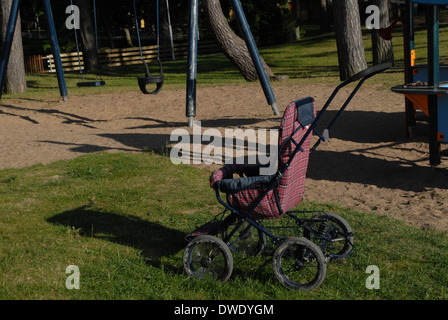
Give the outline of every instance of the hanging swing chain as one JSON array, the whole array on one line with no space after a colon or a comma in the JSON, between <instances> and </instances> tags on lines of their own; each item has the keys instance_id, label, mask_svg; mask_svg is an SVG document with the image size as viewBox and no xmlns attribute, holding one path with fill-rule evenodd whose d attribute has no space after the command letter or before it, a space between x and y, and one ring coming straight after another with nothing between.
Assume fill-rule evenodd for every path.
<instances>
[{"instance_id":1,"label":"hanging swing chain","mask_svg":"<svg viewBox=\"0 0 448 320\"><path fill-rule=\"evenodd\" d=\"M96 2L97 1L93 0L94 18L95 37L96 43L96 47L97 53L99 50L98 35L97 18Z\"/></svg>"},{"instance_id":2,"label":"hanging swing chain","mask_svg":"<svg viewBox=\"0 0 448 320\"><path fill-rule=\"evenodd\" d=\"M136 0L133 0L134 17L136 26L137 35L139 47L140 53L141 58L144 63L144 60L142 50L140 35L138 19L136 6L135 1Z\"/></svg>"},{"instance_id":3,"label":"hanging swing chain","mask_svg":"<svg viewBox=\"0 0 448 320\"><path fill-rule=\"evenodd\" d=\"M74 14L75 10L74 9L73 0L70 0L71 7L71 11L73 16L75 20L74 26L75 42L77 50L78 63L79 65L80 79L83 78L81 79L85 80L82 72L82 66L80 56L79 44L78 39L76 28L77 23L76 19L76 15Z\"/></svg>"},{"instance_id":4,"label":"hanging swing chain","mask_svg":"<svg viewBox=\"0 0 448 320\"><path fill-rule=\"evenodd\" d=\"M99 53L99 47L98 32L97 17L96 0L93 0L94 18L95 39L96 45L96 51L98 55ZM97 75L97 79L100 78L98 79L102 80L102 77L101 72L102 74L101 67L101 62L98 66Z\"/></svg>"},{"instance_id":5,"label":"hanging swing chain","mask_svg":"<svg viewBox=\"0 0 448 320\"><path fill-rule=\"evenodd\" d=\"M150 77L150 75L149 69L144 59L142 49L139 25L135 0L133 0L134 17L135 21L136 28L140 54L141 59L146 69L146 75ZM157 37L157 58L159 61L160 57L160 51L159 22L159 0L156 1L157 7L157 23L156 27Z\"/></svg>"},{"instance_id":6,"label":"hanging swing chain","mask_svg":"<svg viewBox=\"0 0 448 320\"><path fill-rule=\"evenodd\" d=\"M159 0L157 0L156 3L157 20L156 24L156 28L157 44L157 58L159 61L160 57L160 29L159 12Z\"/></svg>"}]
</instances>

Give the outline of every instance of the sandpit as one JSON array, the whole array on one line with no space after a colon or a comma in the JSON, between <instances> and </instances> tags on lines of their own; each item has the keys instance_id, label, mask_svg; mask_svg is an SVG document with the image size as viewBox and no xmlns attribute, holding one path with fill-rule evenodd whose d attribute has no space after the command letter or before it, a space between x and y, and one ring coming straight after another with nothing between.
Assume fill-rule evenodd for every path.
<instances>
[{"instance_id":1,"label":"sandpit","mask_svg":"<svg viewBox=\"0 0 448 320\"><path fill-rule=\"evenodd\" d=\"M389 214L419 228L431 228L441 231L448 231L448 209L445 205L448 198L448 159L442 159L442 164L434 170L428 165L427 122L419 118L418 125L411 138L405 135L404 97L378 85L370 85L366 82L330 133L331 139L329 144L318 148L311 156L308 171L304 199L338 204L363 212L374 212L380 214ZM0 104L0 168L18 168L40 163L46 164L54 161L73 158L84 154L101 151L122 152L139 152L148 148L162 148L170 145L170 134L177 128L188 129L185 114L185 90L165 90L156 95L143 95L136 88L135 92L78 96L69 96L67 103L56 99L43 100L35 99L4 99ZM258 129L278 128L281 118L274 116L258 84L198 88L196 121L201 121L202 130L214 128L224 132L225 128ZM315 97L319 109L335 87L324 85L290 85L283 83L273 83L278 108L282 112L291 101L308 96ZM344 89L322 121L332 116L348 94L350 89ZM210 167L210 172L215 169L215 165Z\"/></svg>"}]
</instances>

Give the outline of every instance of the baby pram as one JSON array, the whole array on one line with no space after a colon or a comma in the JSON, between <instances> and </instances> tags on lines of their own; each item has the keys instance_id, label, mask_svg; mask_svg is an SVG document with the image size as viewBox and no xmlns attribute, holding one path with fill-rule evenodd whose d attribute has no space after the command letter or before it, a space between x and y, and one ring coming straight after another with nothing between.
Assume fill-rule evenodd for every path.
<instances>
[{"instance_id":1,"label":"baby pram","mask_svg":"<svg viewBox=\"0 0 448 320\"><path fill-rule=\"evenodd\" d=\"M370 77L391 67L391 63L384 63L364 70L337 86L319 113L317 115L314 99L309 97L292 102L285 110L279 132L277 171L271 175L259 175L260 166L236 165L227 165L213 173L210 178L211 187L215 190L218 202L226 209L211 221L201 226L185 237L189 242L184 251L183 264L187 274L196 278L228 281L233 269L232 251L248 254L259 254L266 246L269 237L274 245L273 260L273 269L277 279L284 286L291 289L312 290L318 287L323 281L326 275L327 262L348 257L354 249L353 239L355 235L348 223L339 215L332 213L292 210L302 199L310 152L316 149L319 144L328 140L328 132L363 84ZM354 89L328 126L320 133L317 128L317 124L341 88L355 81L359 81ZM317 135L317 140L311 148L312 134ZM221 193L226 194L226 202L221 197ZM240 178L233 178L233 174L238 174Z\"/></svg>"}]
</instances>

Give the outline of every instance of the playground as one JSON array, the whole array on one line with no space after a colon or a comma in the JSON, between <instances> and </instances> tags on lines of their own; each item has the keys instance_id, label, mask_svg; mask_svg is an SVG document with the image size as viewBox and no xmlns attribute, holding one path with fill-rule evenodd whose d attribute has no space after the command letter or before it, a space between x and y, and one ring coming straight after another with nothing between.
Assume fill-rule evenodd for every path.
<instances>
[{"instance_id":1,"label":"playground","mask_svg":"<svg viewBox=\"0 0 448 320\"><path fill-rule=\"evenodd\" d=\"M390 214L420 228L432 228L442 231L448 230L448 217L446 213L448 169L444 161L434 172L428 165L428 152L424 134L425 126L419 126L414 138L406 138L403 111L403 98L379 84L362 87L340 119L342 125L338 125L332 130L330 144L320 147L311 157L305 192L305 200L335 203L363 212L375 212L379 214ZM75 96L63 103L58 98L43 101L28 99L7 100L3 102L0 115L2 141L0 145L0 167L5 168L17 168L41 163L45 164L64 159L70 159L93 152L139 152L170 147L170 134L175 128L185 127L185 89L165 90L156 95L148 97L137 92ZM198 88L197 96L200 102L196 121L201 121L202 129L216 128L223 132L227 128L277 128L281 117L274 117L258 84L239 86L226 86ZM278 105L280 110L290 103L291 97L303 97L311 93L318 103L326 100L334 87L329 85L286 85L274 82L273 88L278 98ZM348 88L335 103L336 109L348 93ZM152 108L147 106L165 106L162 113L159 108ZM211 173L217 165L208 167Z\"/></svg>"},{"instance_id":2,"label":"playground","mask_svg":"<svg viewBox=\"0 0 448 320\"><path fill-rule=\"evenodd\" d=\"M437 99L447 92L439 71L439 51L447 50L445 44L439 43L439 7L426 10L427 33L411 28L413 4L405 1L404 35L395 37L395 65L390 62L375 63L341 80L333 31L286 44L258 48L238 0L232 1L235 16L259 82L245 82L223 53L199 56L198 0L191 0L187 60L162 62L159 55L159 7L157 2L157 54L151 65L159 68L159 76L151 75L142 50L135 1L133 6L141 60L138 67L104 67L101 78L83 82L76 72L64 72L49 1L45 0L56 73L27 75L28 93L5 95L0 104L0 199L3 204L0 216L0 298L152 299L304 299L446 299L446 287L447 241L448 164L446 160L444 101ZM171 139L176 128L195 138L198 134L195 122L200 121L201 135L206 130L226 136L228 130L279 130L275 172L264 175L259 167L227 163L175 164L170 150L179 142ZM12 6L0 68L2 82L9 57L20 1ZM359 36L370 62L372 45L369 30ZM415 49L429 49L417 61L428 64L414 73ZM195 159L208 146L202 137L202 151L193 147L189 156ZM80 51L76 39L77 59L81 71ZM268 77L267 63L277 77ZM244 134L231 141L234 148ZM82 290L79 290L79 268L82 275ZM381 269L381 291L378 283Z\"/></svg>"}]
</instances>

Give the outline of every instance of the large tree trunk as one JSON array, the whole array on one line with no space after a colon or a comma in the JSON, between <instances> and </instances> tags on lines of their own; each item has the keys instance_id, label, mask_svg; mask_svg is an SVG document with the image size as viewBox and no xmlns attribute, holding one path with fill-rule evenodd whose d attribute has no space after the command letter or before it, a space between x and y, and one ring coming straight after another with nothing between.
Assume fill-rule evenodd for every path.
<instances>
[{"instance_id":1,"label":"large tree trunk","mask_svg":"<svg viewBox=\"0 0 448 320\"><path fill-rule=\"evenodd\" d=\"M338 0L333 2L333 7L338 54L340 74L341 80L346 80L351 76L368 67L365 59L365 52L362 39L361 24L359 12L359 8L357 0Z\"/></svg>"},{"instance_id":2,"label":"large tree trunk","mask_svg":"<svg viewBox=\"0 0 448 320\"><path fill-rule=\"evenodd\" d=\"M96 45L95 31L94 24L92 17L92 12L90 2L90 0L74 0L74 4L78 6L80 10L80 29L83 57L84 64L84 68L86 72L91 72L100 73L100 64L99 57Z\"/></svg>"},{"instance_id":3,"label":"large tree trunk","mask_svg":"<svg viewBox=\"0 0 448 320\"><path fill-rule=\"evenodd\" d=\"M393 52L392 41L387 41L381 38L378 34L378 30L372 29L372 45L373 63L374 65L386 62L394 63L394 56ZM384 28L388 27L390 23L391 8L391 4L389 0L372 0L372 4L377 6L380 10L380 23L379 27Z\"/></svg>"},{"instance_id":4,"label":"large tree trunk","mask_svg":"<svg viewBox=\"0 0 448 320\"><path fill-rule=\"evenodd\" d=\"M230 27L223 13L219 0L207 0L204 1L209 21L218 42L225 55L234 63L237 68L247 81L256 81L258 77L256 70L244 40L237 36ZM262 58L263 65L266 70L268 77L273 77L274 74L268 65L267 65Z\"/></svg>"},{"instance_id":5,"label":"large tree trunk","mask_svg":"<svg viewBox=\"0 0 448 320\"><path fill-rule=\"evenodd\" d=\"M17 94L26 92L27 88L26 81L24 60L21 31L21 20L19 15L17 22L9 60L7 67L4 91L7 93ZM1 28L0 39L2 44L4 43L12 2L12 0L0 0L0 19Z\"/></svg>"}]
</instances>

